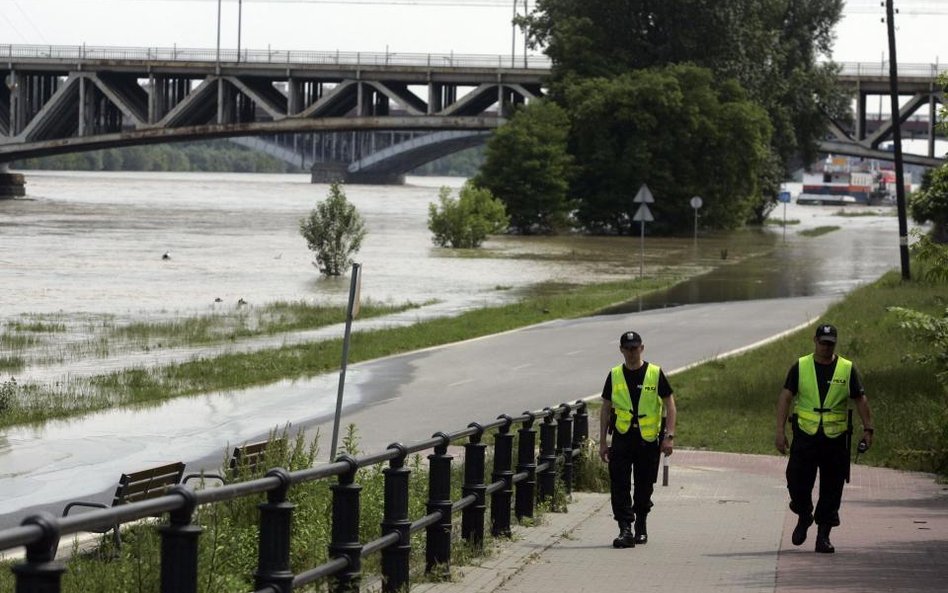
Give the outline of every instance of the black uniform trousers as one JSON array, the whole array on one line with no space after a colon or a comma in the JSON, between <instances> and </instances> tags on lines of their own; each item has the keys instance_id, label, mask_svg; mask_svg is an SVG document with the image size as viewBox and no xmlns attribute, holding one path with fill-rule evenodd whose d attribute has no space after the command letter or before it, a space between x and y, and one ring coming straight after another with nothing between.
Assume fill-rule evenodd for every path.
<instances>
[{"instance_id":1,"label":"black uniform trousers","mask_svg":"<svg viewBox=\"0 0 948 593\"><path fill-rule=\"evenodd\" d=\"M846 445L847 433L834 438L826 437L821 430L815 435L809 435L795 427L790 452L790 456L786 471L787 485L791 500L790 509L798 515L807 516L812 514L817 525L839 526L840 522L838 514L849 460ZM812 500L812 493L818 470L820 479L819 496L815 511Z\"/></svg>"},{"instance_id":2,"label":"black uniform trousers","mask_svg":"<svg viewBox=\"0 0 948 593\"><path fill-rule=\"evenodd\" d=\"M636 516L644 518L649 512L653 504L651 500L660 462L660 446L659 439L651 442L642 439L638 429L632 427L625 435L614 431L609 452L610 495L613 514L615 521L632 523ZM630 493L634 477L634 494Z\"/></svg>"}]
</instances>

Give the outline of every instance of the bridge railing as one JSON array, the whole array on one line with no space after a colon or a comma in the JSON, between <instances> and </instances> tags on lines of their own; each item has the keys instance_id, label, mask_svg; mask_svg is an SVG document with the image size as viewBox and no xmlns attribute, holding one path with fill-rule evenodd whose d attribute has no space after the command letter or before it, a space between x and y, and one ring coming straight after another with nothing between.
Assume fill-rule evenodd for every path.
<instances>
[{"instance_id":1,"label":"bridge railing","mask_svg":"<svg viewBox=\"0 0 948 593\"><path fill-rule=\"evenodd\" d=\"M55 558L60 536L128 523L167 512L168 523L158 528L161 540L160 592L165 593L196 593L198 589L198 541L202 528L192 523L196 507L264 494L267 500L259 505L258 564L253 576L255 593L284 593L313 582L329 580L330 591L357 591L362 575L362 557L380 553L383 592L407 591L409 583L412 534L425 530L425 570L442 576L451 566L453 514L461 513L461 538L476 550L482 547L487 523L493 536L510 536L511 512L518 518L533 518L536 501L553 500L559 482L568 494L572 490L574 461L589 436L586 403L579 401L512 417L505 414L486 424L473 423L452 433L436 432L430 439L409 445L394 443L384 451L359 457L340 455L334 462L291 472L279 467L269 470L263 478L197 490L178 485L161 498L60 518L44 513L25 518L21 526L0 531L0 552L25 545L26 560L13 567L17 593L60 593L65 565ZM335 477L338 482L332 485L331 536L327 562L294 575L289 562L293 505L287 497L294 486ZM384 506L380 538L360 542L360 486L356 482L357 470L389 462L384 472ZM409 469L405 467L407 455L429 450L427 515L409 517ZM448 445L465 438L463 481L460 500L451 500L452 460ZM489 483L485 477L486 445L482 440L493 430L493 464ZM513 427L518 425L515 457ZM538 444L534 423L540 421Z\"/></svg>"},{"instance_id":2,"label":"bridge railing","mask_svg":"<svg viewBox=\"0 0 948 593\"><path fill-rule=\"evenodd\" d=\"M508 55L400 53L394 52L302 51L298 50L248 49L243 50L166 47L115 47L44 45L0 45L0 59L21 60L93 62L98 60L142 62L189 62L238 64L379 66L456 67L473 68L550 70L551 60L544 55L519 56L513 59Z\"/></svg>"},{"instance_id":3,"label":"bridge railing","mask_svg":"<svg viewBox=\"0 0 948 593\"><path fill-rule=\"evenodd\" d=\"M865 77L889 77L889 62L841 62L840 74L844 76ZM898 73L900 77L937 78L940 74L948 72L948 64L932 63L928 64L918 63L900 63L898 65Z\"/></svg>"}]
</instances>

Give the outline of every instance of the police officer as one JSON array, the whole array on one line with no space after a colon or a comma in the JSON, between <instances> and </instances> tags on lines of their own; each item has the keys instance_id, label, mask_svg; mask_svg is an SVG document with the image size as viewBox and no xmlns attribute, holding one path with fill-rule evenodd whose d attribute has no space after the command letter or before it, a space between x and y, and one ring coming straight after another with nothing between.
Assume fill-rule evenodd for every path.
<instances>
[{"instance_id":1,"label":"police officer","mask_svg":"<svg viewBox=\"0 0 948 593\"><path fill-rule=\"evenodd\" d=\"M848 402L852 401L859 414L863 428L862 439L869 447L873 438L872 414L859 375L851 361L835 354L838 330L833 325L825 324L817 326L814 338L814 353L800 358L790 369L778 398L775 447L783 454L788 449L785 428L793 404L793 437L786 474L791 510L799 517L790 541L798 546L805 542L809 526L815 521L818 527L815 548L818 553L833 553L835 549L829 538L831 529L840 524L838 512L849 462ZM819 498L814 512L811 496L818 470L820 475Z\"/></svg>"},{"instance_id":2,"label":"police officer","mask_svg":"<svg viewBox=\"0 0 948 593\"><path fill-rule=\"evenodd\" d=\"M615 548L625 548L648 542L646 519L652 505L651 498L657 476L661 452L671 456L673 449L676 409L672 390L665 375L659 366L642 359L644 348L641 336L632 330L621 335L619 345L625 362L611 369L606 378L602 393L603 403L600 416L600 457L609 467L611 500L613 515L619 526L619 536L612 542ZM634 494L630 496L631 482L634 475ZM607 442L607 433L612 435L611 446Z\"/></svg>"}]
</instances>

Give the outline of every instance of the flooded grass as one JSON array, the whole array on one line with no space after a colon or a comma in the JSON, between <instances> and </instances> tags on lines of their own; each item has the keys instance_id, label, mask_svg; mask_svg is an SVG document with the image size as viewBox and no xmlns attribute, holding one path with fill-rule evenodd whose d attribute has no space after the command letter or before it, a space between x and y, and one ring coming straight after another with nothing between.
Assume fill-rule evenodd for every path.
<instances>
[{"instance_id":1,"label":"flooded grass","mask_svg":"<svg viewBox=\"0 0 948 593\"><path fill-rule=\"evenodd\" d=\"M834 212L832 216L847 217L851 218L860 217L871 217L875 216L892 217L898 215L894 209L887 209L885 210L860 210L856 211L848 210L839 210Z\"/></svg>"},{"instance_id":2,"label":"flooded grass","mask_svg":"<svg viewBox=\"0 0 948 593\"><path fill-rule=\"evenodd\" d=\"M16 372L21 370L25 367L25 362L23 358L18 356L0 356L0 371L7 372Z\"/></svg>"},{"instance_id":3,"label":"flooded grass","mask_svg":"<svg viewBox=\"0 0 948 593\"><path fill-rule=\"evenodd\" d=\"M820 226L810 229L806 229L798 232L800 235L808 237L815 237L827 234L840 229L840 226Z\"/></svg>"},{"instance_id":4,"label":"flooded grass","mask_svg":"<svg viewBox=\"0 0 948 593\"><path fill-rule=\"evenodd\" d=\"M0 334L0 356L18 361L17 369L30 364L55 364L90 357L102 358L132 351L151 351L179 347L226 343L252 337L315 329L345 321L345 307L298 302L276 302L257 307L240 308L232 311L159 322L135 321L123 323L112 315L83 316L73 321L45 321L13 322L7 325L12 328L30 328L30 334L17 331ZM400 312L421 306L410 302L399 305L389 305L369 300L361 306L360 316L366 318ZM38 320L42 316L29 316Z\"/></svg>"}]
</instances>

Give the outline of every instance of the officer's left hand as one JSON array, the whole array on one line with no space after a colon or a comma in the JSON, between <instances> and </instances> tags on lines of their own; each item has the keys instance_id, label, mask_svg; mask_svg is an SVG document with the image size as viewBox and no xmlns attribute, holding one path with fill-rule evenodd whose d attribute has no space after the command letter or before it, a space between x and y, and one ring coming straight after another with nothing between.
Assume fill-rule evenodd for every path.
<instances>
[{"instance_id":1,"label":"officer's left hand","mask_svg":"<svg viewBox=\"0 0 948 593\"><path fill-rule=\"evenodd\" d=\"M661 450L664 455L669 456L673 453L674 444L673 439L663 438L661 445Z\"/></svg>"}]
</instances>

